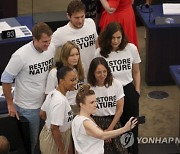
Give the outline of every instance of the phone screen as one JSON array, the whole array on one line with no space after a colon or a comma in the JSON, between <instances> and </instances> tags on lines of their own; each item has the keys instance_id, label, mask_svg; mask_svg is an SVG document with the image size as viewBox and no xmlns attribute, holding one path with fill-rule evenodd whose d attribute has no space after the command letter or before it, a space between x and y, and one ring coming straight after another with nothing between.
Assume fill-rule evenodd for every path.
<instances>
[{"instance_id":1,"label":"phone screen","mask_svg":"<svg viewBox=\"0 0 180 154\"><path fill-rule=\"evenodd\" d=\"M145 122L145 116L139 116L138 118L137 116L138 124L144 124Z\"/></svg>"}]
</instances>

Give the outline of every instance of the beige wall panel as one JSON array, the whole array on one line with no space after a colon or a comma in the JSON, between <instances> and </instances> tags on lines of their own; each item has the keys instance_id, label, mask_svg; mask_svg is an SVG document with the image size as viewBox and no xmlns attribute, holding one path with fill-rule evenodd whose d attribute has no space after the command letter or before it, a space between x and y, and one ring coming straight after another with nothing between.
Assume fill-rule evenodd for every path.
<instances>
[{"instance_id":1,"label":"beige wall panel","mask_svg":"<svg viewBox=\"0 0 180 154\"><path fill-rule=\"evenodd\" d=\"M71 0L32 0L34 1L30 0L18 0L18 13L19 15L26 14L31 14L32 12L32 2L33 4L33 11L34 13L45 12L63 11L66 11L67 6L70 1Z\"/></svg>"}]
</instances>

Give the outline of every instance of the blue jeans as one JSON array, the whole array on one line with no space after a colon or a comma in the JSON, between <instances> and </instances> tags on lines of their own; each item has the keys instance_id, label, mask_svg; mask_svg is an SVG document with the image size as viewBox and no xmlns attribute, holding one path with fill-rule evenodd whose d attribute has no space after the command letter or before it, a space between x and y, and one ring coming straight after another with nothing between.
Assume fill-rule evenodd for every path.
<instances>
[{"instance_id":1,"label":"blue jeans","mask_svg":"<svg viewBox=\"0 0 180 154\"><path fill-rule=\"evenodd\" d=\"M30 132L31 146L31 153L33 154L36 152L34 152L36 144L37 144L39 132L40 120L39 114L40 110L41 109L25 109L20 107L16 105L17 113L18 111L19 116L23 116L28 119L29 123Z\"/></svg>"}]
</instances>

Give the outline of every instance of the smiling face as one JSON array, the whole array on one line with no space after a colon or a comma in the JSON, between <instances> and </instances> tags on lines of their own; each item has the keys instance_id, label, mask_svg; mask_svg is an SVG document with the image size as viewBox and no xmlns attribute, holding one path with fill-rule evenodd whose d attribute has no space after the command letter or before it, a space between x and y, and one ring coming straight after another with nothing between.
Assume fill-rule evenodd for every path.
<instances>
[{"instance_id":1,"label":"smiling face","mask_svg":"<svg viewBox=\"0 0 180 154\"><path fill-rule=\"evenodd\" d=\"M96 84L99 86L104 86L105 80L107 76L107 70L105 66L101 64L99 64L96 69L94 73L96 80Z\"/></svg>"},{"instance_id":2,"label":"smiling face","mask_svg":"<svg viewBox=\"0 0 180 154\"><path fill-rule=\"evenodd\" d=\"M85 19L85 13L82 9L82 11L74 12L70 17L68 14L68 18L70 21L71 26L76 29L79 29L83 27Z\"/></svg>"},{"instance_id":3,"label":"smiling face","mask_svg":"<svg viewBox=\"0 0 180 154\"><path fill-rule=\"evenodd\" d=\"M67 60L69 66L72 67L73 67L78 64L79 56L79 50L78 52L77 48L73 48L71 51L69 56Z\"/></svg>"},{"instance_id":4,"label":"smiling face","mask_svg":"<svg viewBox=\"0 0 180 154\"><path fill-rule=\"evenodd\" d=\"M111 45L113 50L116 51L118 48L121 42L122 38L122 33L119 31L115 32L112 36L112 38Z\"/></svg>"},{"instance_id":5,"label":"smiling face","mask_svg":"<svg viewBox=\"0 0 180 154\"><path fill-rule=\"evenodd\" d=\"M90 114L95 114L96 112L97 103L96 102L96 97L93 93L93 95L86 96L84 102L85 103L80 103L81 109L87 113Z\"/></svg>"},{"instance_id":6,"label":"smiling face","mask_svg":"<svg viewBox=\"0 0 180 154\"><path fill-rule=\"evenodd\" d=\"M46 35L48 34L42 33L41 36L42 37L38 40L34 38L33 39L34 47L35 47L37 51L42 52L47 50L50 44L51 40L51 36Z\"/></svg>"},{"instance_id":7,"label":"smiling face","mask_svg":"<svg viewBox=\"0 0 180 154\"><path fill-rule=\"evenodd\" d=\"M60 79L60 85L61 83L66 91L71 91L75 90L78 79L77 73L76 72L72 70L73 71L67 72L67 73L64 78L65 79Z\"/></svg>"}]
</instances>

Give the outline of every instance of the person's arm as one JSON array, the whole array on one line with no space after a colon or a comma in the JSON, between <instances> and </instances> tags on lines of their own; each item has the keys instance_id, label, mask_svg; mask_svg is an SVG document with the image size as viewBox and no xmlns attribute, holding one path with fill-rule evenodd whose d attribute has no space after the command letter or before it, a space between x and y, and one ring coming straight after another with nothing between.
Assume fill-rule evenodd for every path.
<instances>
[{"instance_id":1,"label":"person's arm","mask_svg":"<svg viewBox=\"0 0 180 154\"><path fill-rule=\"evenodd\" d=\"M19 121L19 117L14 104L12 95L11 90L12 92L11 88L12 90L12 84L17 75L19 74L24 65L24 62L19 55L14 55L14 53L11 57L10 62L9 60L8 64L5 69L1 77L2 86L3 90L3 94L4 93L8 108L9 116L14 117L16 117Z\"/></svg>"},{"instance_id":2,"label":"person's arm","mask_svg":"<svg viewBox=\"0 0 180 154\"><path fill-rule=\"evenodd\" d=\"M141 81L140 76L140 72L139 63L135 64L132 65L133 81L137 92L140 93L140 79Z\"/></svg>"},{"instance_id":3,"label":"person's arm","mask_svg":"<svg viewBox=\"0 0 180 154\"><path fill-rule=\"evenodd\" d=\"M100 47L99 46L98 38L95 43L96 49Z\"/></svg>"},{"instance_id":4,"label":"person's arm","mask_svg":"<svg viewBox=\"0 0 180 154\"><path fill-rule=\"evenodd\" d=\"M111 14L115 12L116 8L111 8L109 5L108 1L106 0L100 0L103 7L109 14Z\"/></svg>"},{"instance_id":5,"label":"person's arm","mask_svg":"<svg viewBox=\"0 0 180 154\"><path fill-rule=\"evenodd\" d=\"M51 129L53 138L58 148L59 154L65 154L64 146L62 142L62 138L60 130L59 131L59 126L51 124Z\"/></svg>"},{"instance_id":6,"label":"person's arm","mask_svg":"<svg viewBox=\"0 0 180 154\"><path fill-rule=\"evenodd\" d=\"M112 121L108 128L108 129L105 130L109 130L107 131L112 130L113 130L115 126L119 120L123 112L124 102L124 97L122 98L117 101L116 112Z\"/></svg>"},{"instance_id":7,"label":"person's arm","mask_svg":"<svg viewBox=\"0 0 180 154\"><path fill-rule=\"evenodd\" d=\"M46 119L46 112L42 110L41 109L39 115L41 119L45 121Z\"/></svg>"},{"instance_id":8,"label":"person's arm","mask_svg":"<svg viewBox=\"0 0 180 154\"><path fill-rule=\"evenodd\" d=\"M19 121L19 116L17 112L13 102L13 98L11 92L12 87L12 83L2 83L3 92L6 100L9 114L9 116L14 117L16 117Z\"/></svg>"},{"instance_id":9,"label":"person's arm","mask_svg":"<svg viewBox=\"0 0 180 154\"><path fill-rule=\"evenodd\" d=\"M127 123L126 123L124 127L114 130L110 131L104 131L98 127L92 124L89 120L85 120L83 123L85 129L87 134L96 138L98 138L104 140L108 139L113 138L126 132L134 128L137 122L137 119L134 119L134 121L132 116Z\"/></svg>"}]
</instances>

